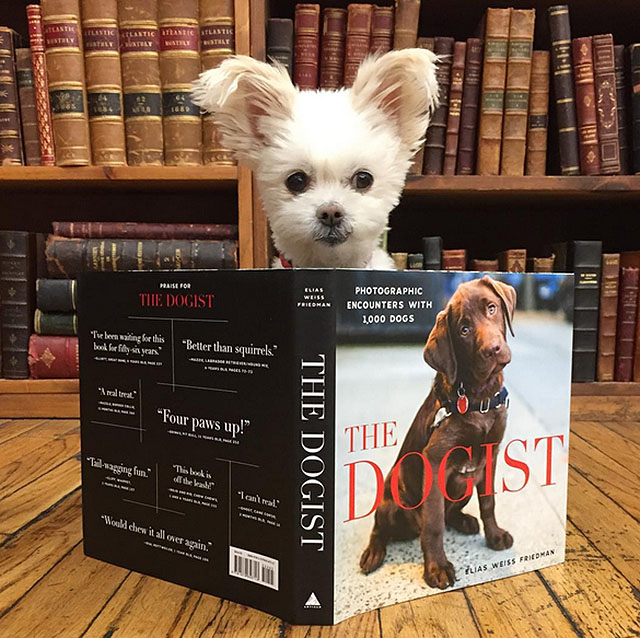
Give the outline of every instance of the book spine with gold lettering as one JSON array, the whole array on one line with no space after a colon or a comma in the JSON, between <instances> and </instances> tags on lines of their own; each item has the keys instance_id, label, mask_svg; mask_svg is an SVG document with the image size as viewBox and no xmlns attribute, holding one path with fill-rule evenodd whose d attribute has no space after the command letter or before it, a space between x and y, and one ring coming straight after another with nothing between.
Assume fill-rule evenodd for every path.
<instances>
[{"instance_id":1,"label":"book spine with gold lettering","mask_svg":"<svg viewBox=\"0 0 640 638\"><path fill-rule=\"evenodd\" d=\"M297 4L295 8L294 31L294 57L293 82L301 89L318 89L319 49L320 27L320 6L316 4Z\"/></svg>"},{"instance_id":2,"label":"book spine with gold lettering","mask_svg":"<svg viewBox=\"0 0 640 638\"><path fill-rule=\"evenodd\" d=\"M18 87L16 79L15 56L15 44L17 40L17 33L8 27L0 27L0 165L24 165L19 102Z\"/></svg>"},{"instance_id":3,"label":"book spine with gold lettering","mask_svg":"<svg viewBox=\"0 0 640 638\"><path fill-rule=\"evenodd\" d=\"M326 8L323 12L323 24L321 38L320 73L319 86L323 89L338 89L342 87L344 75L345 41L346 36L347 10L339 8Z\"/></svg>"},{"instance_id":4,"label":"book spine with gold lettering","mask_svg":"<svg viewBox=\"0 0 640 638\"><path fill-rule=\"evenodd\" d=\"M38 131L37 112L36 108L32 62L31 50L27 48L16 49L16 77L19 93L22 128L26 165L36 166L41 164L41 151Z\"/></svg>"},{"instance_id":5,"label":"book spine with gold lettering","mask_svg":"<svg viewBox=\"0 0 640 638\"><path fill-rule=\"evenodd\" d=\"M620 253L612 253L602 255L602 275L600 294L600 303L598 333L597 360L597 382L614 381L615 371L615 357L620 266Z\"/></svg>"},{"instance_id":6,"label":"book spine with gold lettering","mask_svg":"<svg viewBox=\"0 0 640 638\"><path fill-rule=\"evenodd\" d=\"M397 0L396 5L393 44L393 49L416 48L421 2L421 0Z\"/></svg>"},{"instance_id":7,"label":"book spine with gold lettering","mask_svg":"<svg viewBox=\"0 0 640 638\"><path fill-rule=\"evenodd\" d=\"M531 87L530 85L525 173L527 175L542 176L546 174L548 124L549 93L550 81L549 75L550 63L550 55L548 51L541 51L535 50L532 54Z\"/></svg>"},{"instance_id":8,"label":"book spine with gold lettering","mask_svg":"<svg viewBox=\"0 0 640 638\"><path fill-rule=\"evenodd\" d=\"M466 52L467 42L455 42L454 45L450 87L449 106L447 123L443 170L444 175L455 175L458 146L464 77Z\"/></svg>"},{"instance_id":9,"label":"book spine with gold lettering","mask_svg":"<svg viewBox=\"0 0 640 638\"><path fill-rule=\"evenodd\" d=\"M394 20L394 6L385 7L374 6L372 19L370 53L385 53L392 49L393 42Z\"/></svg>"},{"instance_id":10,"label":"book spine with gold lettering","mask_svg":"<svg viewBox=\"0 0 640 638\"><path fill-rule=\"evenodd\" d=\"M359 67L362 62L367 56L369 52L371 44L371 28L373 12L373 5L369 4L350 4L348 7L345 50L344 85L347 88L352 86L356 76Z\"/></svg>"}]
</instances>

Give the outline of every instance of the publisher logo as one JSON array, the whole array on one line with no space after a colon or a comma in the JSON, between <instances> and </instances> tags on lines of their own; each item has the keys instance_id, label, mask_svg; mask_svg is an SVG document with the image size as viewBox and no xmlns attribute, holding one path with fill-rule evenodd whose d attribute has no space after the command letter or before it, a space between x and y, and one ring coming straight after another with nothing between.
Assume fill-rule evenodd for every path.
<instances>
[{"instance_id":1,"label":"publisher logo","mask_svg":"<svg viewBox=\"0 0 640 638\"><path fill-rule=\"evenodd\" d=\"M315 593L313 592L312 592L306 602L304 606L305 609L311 608L320 609L321 605Z\"/></svg>"}]
</instances>

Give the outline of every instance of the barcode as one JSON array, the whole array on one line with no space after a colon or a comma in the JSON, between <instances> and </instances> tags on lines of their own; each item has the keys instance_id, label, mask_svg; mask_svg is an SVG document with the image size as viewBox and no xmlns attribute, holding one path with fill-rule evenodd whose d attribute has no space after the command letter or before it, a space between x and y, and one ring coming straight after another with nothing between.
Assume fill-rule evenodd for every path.
<instances>
[{"instance_id":1,"label":"barcode","mask_svg":"<svg viewBox=\"0 0 640 638\"><path fill-rule=\"evenodd\" d=\"M279 585L278 580L278 568L279 564L277 560L254 552L230 546L229 549L229 575L247 580L278 590Z\"/></svg>"}]
</instances>

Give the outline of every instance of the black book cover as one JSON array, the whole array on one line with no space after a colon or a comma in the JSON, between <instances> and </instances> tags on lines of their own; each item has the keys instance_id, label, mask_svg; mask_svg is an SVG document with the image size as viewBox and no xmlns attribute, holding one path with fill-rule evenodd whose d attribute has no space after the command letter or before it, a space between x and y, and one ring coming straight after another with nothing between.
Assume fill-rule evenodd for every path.
<instances>
[{"instance_id":1,"label":"black book cover","mask_svg":"<svg viewBox=\"0 0 640 638\"><path fill-rule=\"evenodd\" d=\"M438 236L422 237L424 269L427 270L440 270L442 265L442 238Z\"/></svg>"}]
</instances>

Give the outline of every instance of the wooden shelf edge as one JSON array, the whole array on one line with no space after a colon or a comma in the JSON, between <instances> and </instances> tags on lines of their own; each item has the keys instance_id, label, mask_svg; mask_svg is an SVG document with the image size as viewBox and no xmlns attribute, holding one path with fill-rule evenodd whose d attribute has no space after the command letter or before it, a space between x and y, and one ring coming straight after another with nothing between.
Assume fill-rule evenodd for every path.
<instances>
[{"instance_id":1,"label":"wooden shelf edge","mask_svg":"<svg viewBox=\"0 0 640 638\"><path fill-rule=\"evenodd\" d=\"M595 382L591 383L572 383L572 396L600 396L604 397L623 396L640 396L640 382Z\"/></svg>"},{"instance_id":2,"label":"wooden shelf edge","mask_svg":"<svg viewBox=\"0 0 640 638\"><path fill-rule=\"evenodd\" d=\"M0 379L0 395L5 394L75 394L79 392L79 379L21 379L17 380L9 379Z\"/></svg>"}]
</instances>

